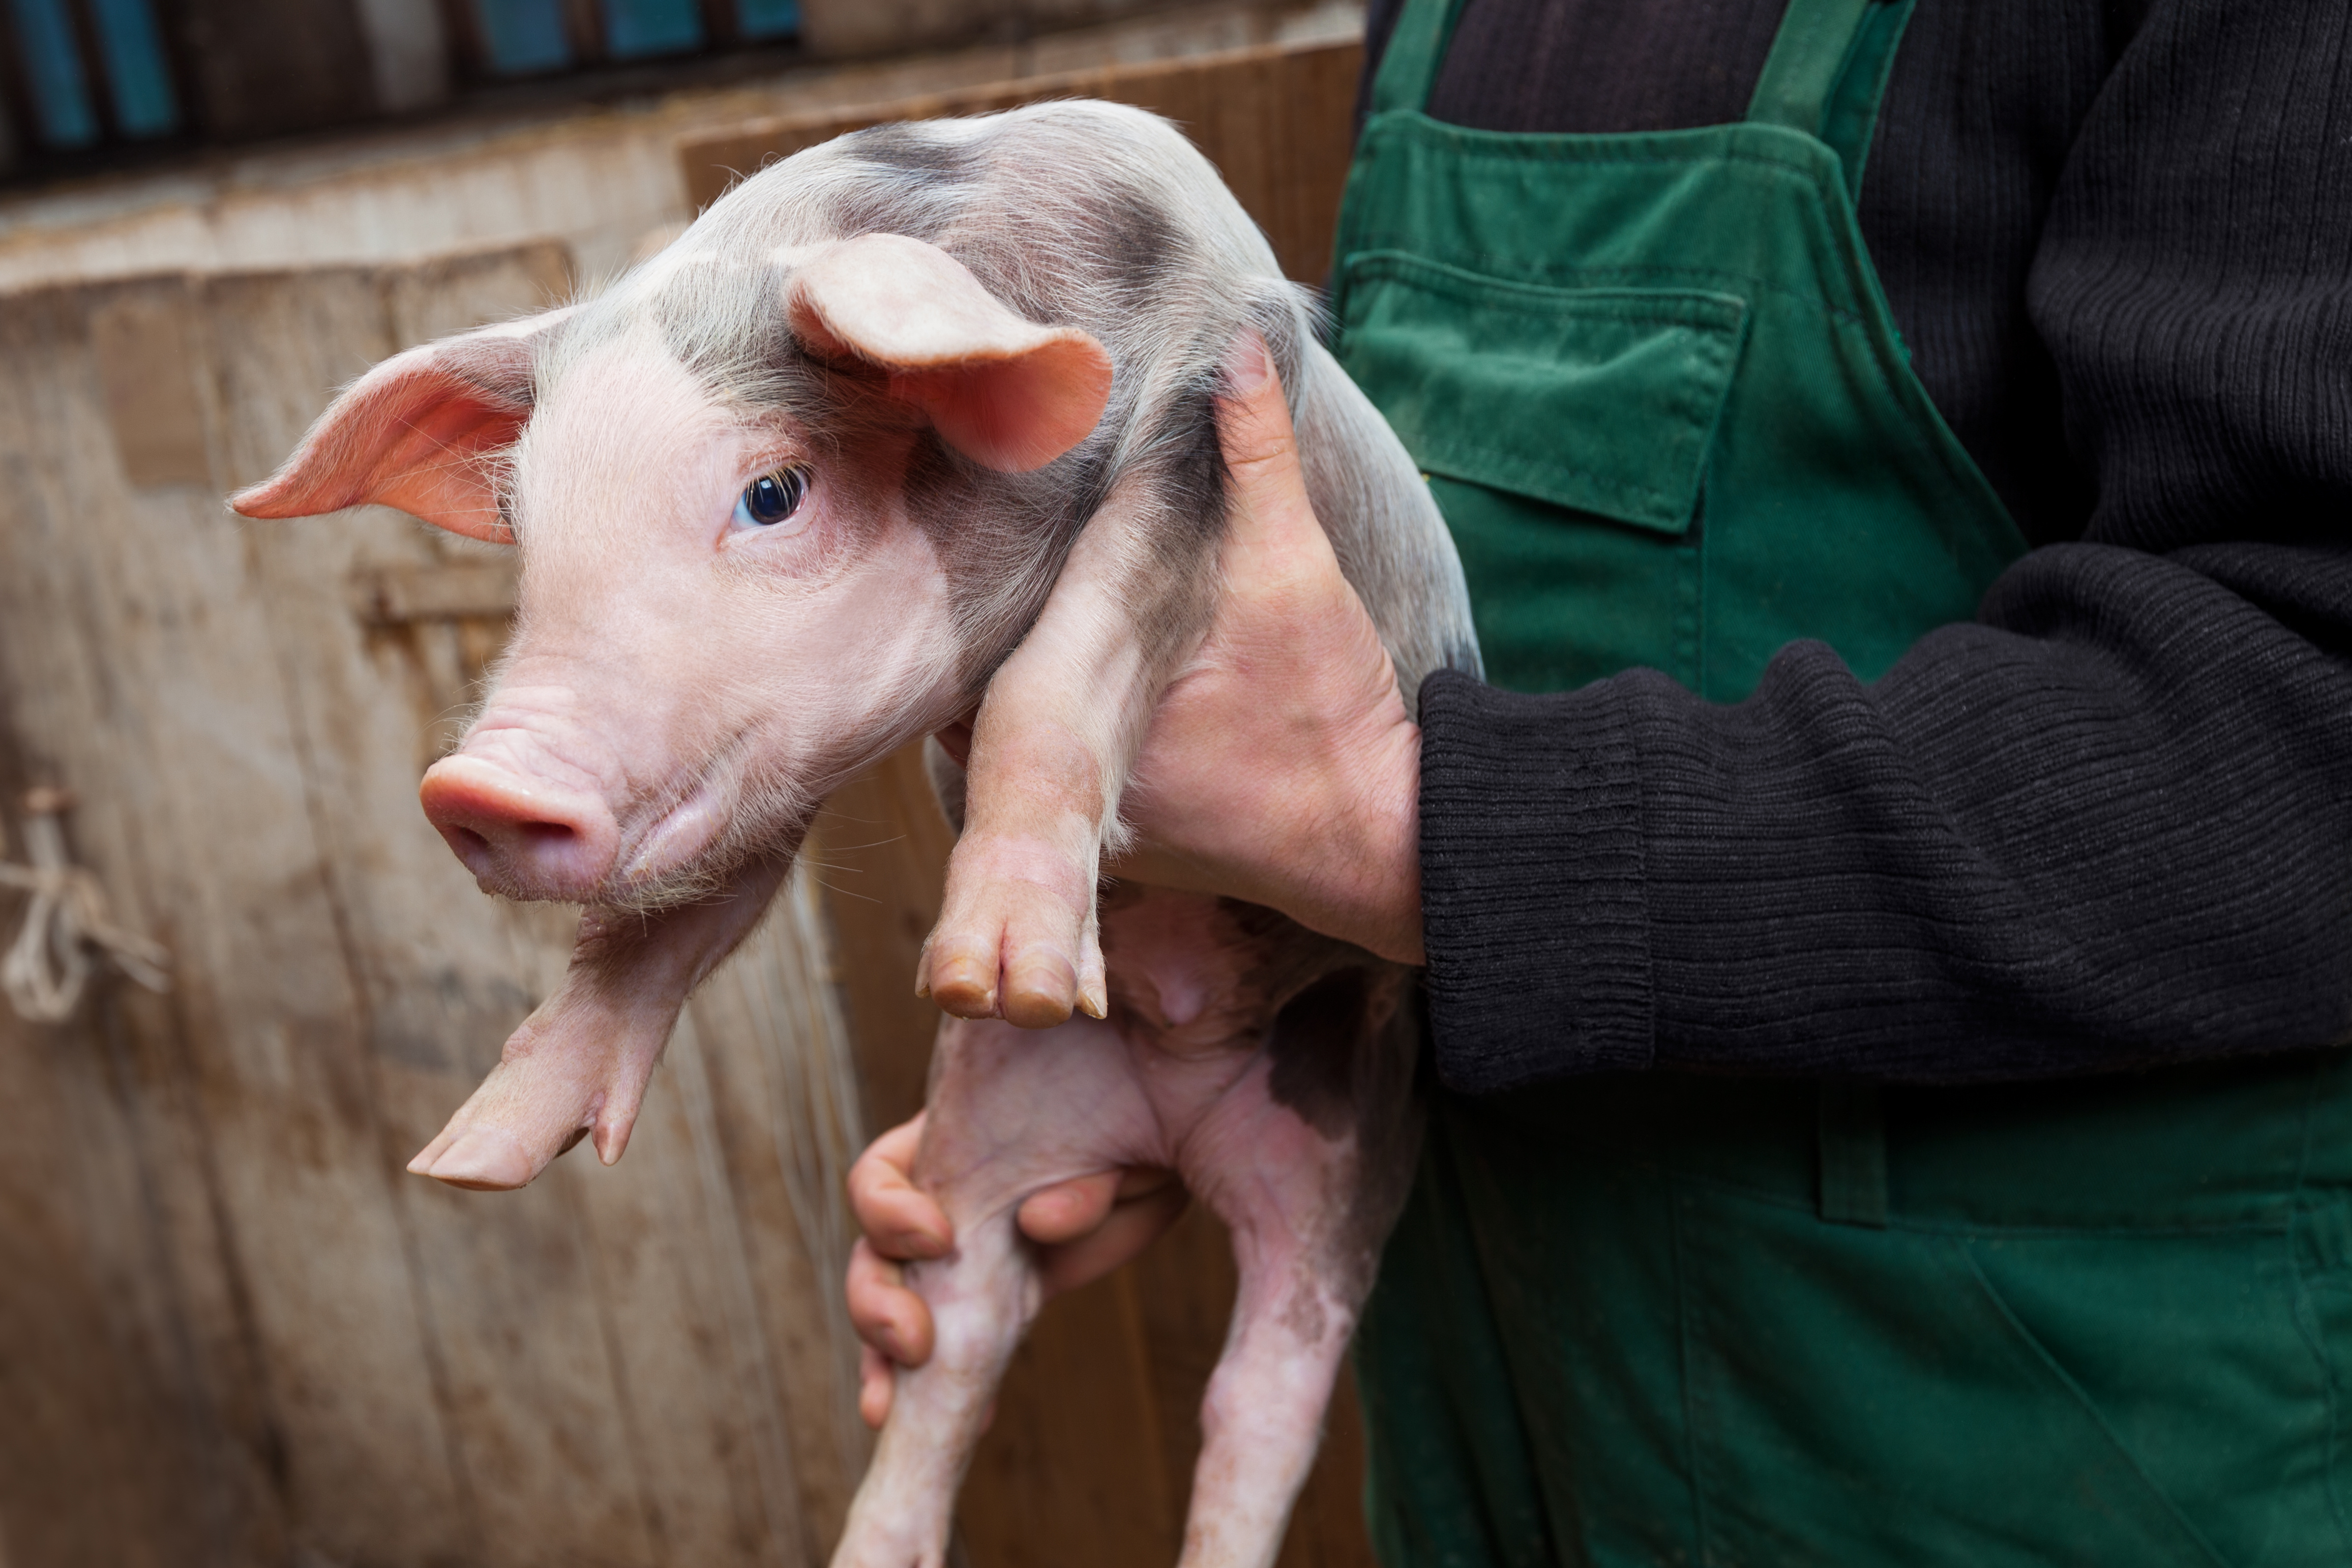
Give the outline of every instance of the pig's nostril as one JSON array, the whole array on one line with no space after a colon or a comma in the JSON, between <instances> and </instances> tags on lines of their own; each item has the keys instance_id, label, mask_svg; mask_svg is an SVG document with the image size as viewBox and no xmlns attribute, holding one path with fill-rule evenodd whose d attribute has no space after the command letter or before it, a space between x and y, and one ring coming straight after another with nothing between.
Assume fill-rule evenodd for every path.
<instances>
[{"instance_id":1,"label":"pig's nostril","mask_svg":"<svg viewBox=\"0 0 2352 1568\"><path fill-rule=\"evenodd\" d=\"M618 836L609 813L593 795L523 776L461 755L438 761L420 784L421 800L426 815L457 854L484 884L517 897L581 897L592 893L609 870Z\"/></svg>"}]
</instances>

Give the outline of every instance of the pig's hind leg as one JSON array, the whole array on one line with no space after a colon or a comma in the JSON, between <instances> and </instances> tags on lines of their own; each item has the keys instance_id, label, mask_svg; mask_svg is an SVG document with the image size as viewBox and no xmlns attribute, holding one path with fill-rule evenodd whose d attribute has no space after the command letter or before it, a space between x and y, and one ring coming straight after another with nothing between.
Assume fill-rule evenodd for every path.
<instances>
[{"instance_id":1,"label":"pig's hind leg","mask_svg":"<svg viewBox=\"0 0 2352 1568\"><path fill-rule=\"evenodd\" d=\"M1410 1183L1422 1123L1410 1086L1418 1028L1405 973L1384 967L1328 975L1283 1011L1269 1050L1188 1143L1181 1166L1188 1184L1231 1228L1241 1284L1227 1342L1202 1405L1202 1437L1180 1568L1270 1568L1318 1448L1332 1392L1385 1241Z\"/></svg>"},{"instance_id":2,"label":"pig's hind leg","mask_svg":"<svg viewBox=\"0 0 2352 1568\"><path fill-rule=\"evenodd\" d=\"M890 1412L833 1559L833 1568L940 1568L947 1547L955 1495L1011 1355L1041 1302L1034 1255L1016 1233L1017 1207L1027 1195L1064 1180L1155 1156L1156 1124L1129 1069L1124 1047L1109 1026L1083 1019L1035 1035L1000 1023L948 1020L939 1039L915 1179L947 1210L958 1244L947 1258L908 1266L908 1281L929 1304L935 1324L934 1354L922 1367L898 1371Z\"/></svg>"},{"instance_id":3,"label":"pig's hind leg","mask_svg":"<svg viewBox=\"0 0 2352 1568\"><path fill-rule=\"evenodd\" d=\"M1105 841L1117 832L1118 798L1156 697L1205 629L1213 597L1213 532L1180 517L1185 505L1199 505L1161 476L1125 480L1081 532L1035 625L992 680L975 721L967 776L964 826L950 863L941 915L919 960L917 988L951 1015L968 1019L1001 1018L1026 1029L1052 1027L1078 1010L1098 1019L1108 1012L1107 979L1099 938L1097 885Z\"/></svg>"}]
</instances>

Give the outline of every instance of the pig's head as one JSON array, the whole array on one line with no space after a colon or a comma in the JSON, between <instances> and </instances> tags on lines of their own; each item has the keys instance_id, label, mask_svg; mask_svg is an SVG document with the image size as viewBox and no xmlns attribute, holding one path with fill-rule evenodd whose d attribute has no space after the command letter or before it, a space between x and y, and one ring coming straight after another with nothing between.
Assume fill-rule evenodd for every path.
<instances>
[{"instance_id":1,"label":"pig's head","mask_svg":"<svg viewBox=\"0 0 2352 1568\"><path fill-rule=\"evenodd\" d=\"M1100 419L1112 379L1108 353L1087 333L1016 316L941 249L904 236L876 235L787 250L757 274L687 279L720 320L764 308L766 330L668 329L662 312L683 290L655 287L416 348L379 366L339 398L278 475L234 498L245 515L280 518L381 502L469 538L518 547L522 559L519 622L485 706L458 747L425 776L425 813L487 890L508 896L657 910L706 896L748 858L793 852L814 807L847 769L951 715L974 677L972 609L996 600L967 581L988 546L973 518L1007 522L1023 511L1024 476L1077 447Z\"/></svg>"},{"instance_id":2,"label":"pig's head","mask_svg":"<svg viewBox=\"0 0 2352 1568\"><path fill-rule=\"evenodd\" d=\"M340 396L278 473L233 499L247 517L290 518L375 502L521 554L518 623L478 717L421 785L425 812L488 892L591 905L571 980L510 1041L502 1066L413 1168L470 1186L520 1186L585 1130L613 1159L685 995L757 920L817 805L838 780L899 743L965 713L1050 586L1060 554L1108 480L1107 441L1090 442L1111 391L1111 358L1095 336L1018 313L941 247L893 234L769 246L751 262L683 246L596 300L414 349L377 367Z\"/></svg>"}]
</instances>

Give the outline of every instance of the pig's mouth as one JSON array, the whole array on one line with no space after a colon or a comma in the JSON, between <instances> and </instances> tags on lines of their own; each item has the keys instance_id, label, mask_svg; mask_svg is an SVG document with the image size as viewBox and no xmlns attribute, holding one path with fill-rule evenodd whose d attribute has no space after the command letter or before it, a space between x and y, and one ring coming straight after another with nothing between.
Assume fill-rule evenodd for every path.
<instances>
[{"instance_id":1,"label":"pig's mouth","mask_svg":"<svg viewBox=\"0 0 2352 1568\"><path fill-rule=\"evenodd\" d=\"M426 815L485 892L517 901L574 903L648 915L722 897L745 862L795 853L812 815L800 790L747 781L741 738L720 747L696 774L661 788L632 791L635 799L614 812L604 790L461 750L429 769L421 792Z\"/></svg>"},{"instance_id":2,"label":"pig's mouth","mask_svg":"<svg viewBox=\"0 0 2352 1568\"><path fill-rule=\"evenodd\" d=\"M643 915L727 897L744 865L754 861L790 860L797 854L813 811L789 807L782 812L765 808L761 791L744 792L734 781L707 775L667 809L654 816L624 854L593 902Z\"/></svg>"}]
</instances>

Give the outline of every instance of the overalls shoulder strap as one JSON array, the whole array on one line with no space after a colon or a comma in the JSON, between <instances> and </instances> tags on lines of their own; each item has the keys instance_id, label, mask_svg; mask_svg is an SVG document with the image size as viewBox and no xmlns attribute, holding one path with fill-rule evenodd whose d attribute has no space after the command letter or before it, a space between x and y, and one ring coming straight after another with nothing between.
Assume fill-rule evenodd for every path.
<instances>
[{"instance_id":1,"label":"overalls shoulder strap","mask_svg":"<svg viewBox=\"0 0 2352 1568\"><path fill-rule=\"evenodd\" d=\"M1373 84L1370 107L1372 113L1421 110L1425 104L1464 0L1405 0L1381 58L1381 67Z\"/></svg>"},{"instance_id":2,"label":"overalls shoulder strap","mask_svg":"<svg viewBox=\"0 0 2352 1568\"><path fill-rule=\"evenodd\" d=\"M1780 125L1815 137L1829 145L1842 158L1849 196L1857 196L1880 103L1914 0L1790 0L1746 114L1748 122Z\"/></svg>"}]
</instances>

